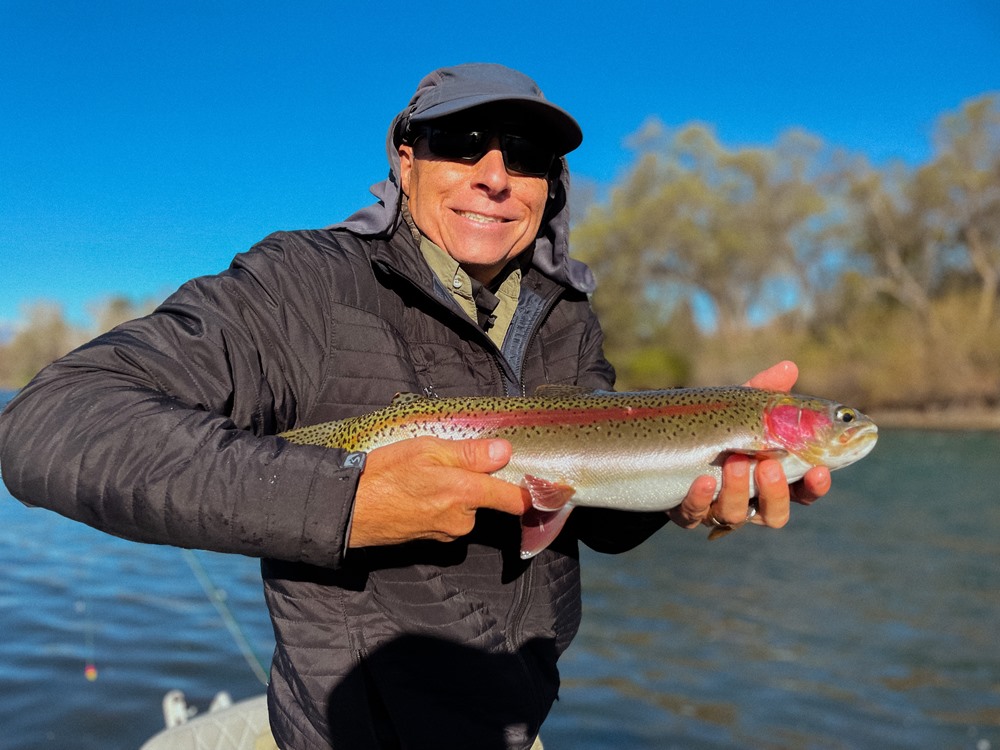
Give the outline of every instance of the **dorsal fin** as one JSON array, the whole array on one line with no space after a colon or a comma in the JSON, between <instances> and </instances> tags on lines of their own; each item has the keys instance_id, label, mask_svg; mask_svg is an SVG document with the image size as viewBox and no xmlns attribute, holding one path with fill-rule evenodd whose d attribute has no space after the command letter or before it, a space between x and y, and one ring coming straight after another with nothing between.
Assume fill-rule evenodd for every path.
<instances>
[{"instance_id":1,"label":"dorsal fin","mask_svg":"<svg viewBox=\"0 0 1000 750\"><path fill-rule=\"evenodd\" d=\"M585 397L604 393L595 389L581 386L562 384L544 384L537 387L534 393L536 397L547 398Z\"/></svg>"}]
</instances>

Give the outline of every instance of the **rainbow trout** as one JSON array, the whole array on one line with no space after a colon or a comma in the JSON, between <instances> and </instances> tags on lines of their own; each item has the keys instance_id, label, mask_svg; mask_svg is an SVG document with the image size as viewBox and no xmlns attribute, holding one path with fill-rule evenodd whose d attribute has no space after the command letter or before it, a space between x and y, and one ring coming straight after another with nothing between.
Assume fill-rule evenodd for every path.
<instances>
[{"instance_id":1,"label":"rainbow trout","mask_svg":"<svg viewBox=\"0 0 1000 750\"><path fill-rule=\"evenodd\" d=\"M432 398L400 393L389 406L366 415L293 430L280 435L291 442L366 452L404 439L428 435L447 439L504 438L513 444L513 459L494 476L527 487L533 506L522 517L521 557L528 559L544 549L558 534L574 507L585 506L635 511L665 511L681 503L695 478L706 474L721 478L721 463L731 453L779 459L790 482L800 479L810 467L823 465L835 470L860 460L871 451L877 440L877 426L858 410L823 399L742 387L699 388L633 392L604 392L564 386L543 386L531 397Z\"/></svg>"}]
</instances>

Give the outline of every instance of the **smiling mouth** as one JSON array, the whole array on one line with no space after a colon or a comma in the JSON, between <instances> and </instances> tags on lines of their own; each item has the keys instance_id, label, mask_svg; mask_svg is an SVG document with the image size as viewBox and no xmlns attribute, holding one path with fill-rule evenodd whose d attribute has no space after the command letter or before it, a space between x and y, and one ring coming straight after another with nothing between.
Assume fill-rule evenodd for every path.
<instances>
[{"instance_id":1,"label":"smiling mouth","mask_svg":"<svg viewBox=\"0 0 1000 750\"><path fill-rule=\"evenodd\" d=\"M478 223L488 224L503 223L507 222L509 220L499 217L489 216L469 211L456 210L455 213L462 217Z\"/></svg>"}]
</instances>

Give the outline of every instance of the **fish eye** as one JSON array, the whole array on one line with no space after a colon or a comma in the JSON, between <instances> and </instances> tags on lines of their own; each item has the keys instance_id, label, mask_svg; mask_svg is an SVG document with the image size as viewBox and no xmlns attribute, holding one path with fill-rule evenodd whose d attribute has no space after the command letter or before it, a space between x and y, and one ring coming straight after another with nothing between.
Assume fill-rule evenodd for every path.
<instances>
[{"instance_id":1,"label":"fish eye","mask_svg":"<svg viewBox=\"0 0 1000 750\"><path fill-rule=\"evenodd\" d=\"M838 420L844 423L851 423L857 418L857 414L853 409L846 407L842 407L837 410L836 416Z\"/></svg>"}]
</instances>

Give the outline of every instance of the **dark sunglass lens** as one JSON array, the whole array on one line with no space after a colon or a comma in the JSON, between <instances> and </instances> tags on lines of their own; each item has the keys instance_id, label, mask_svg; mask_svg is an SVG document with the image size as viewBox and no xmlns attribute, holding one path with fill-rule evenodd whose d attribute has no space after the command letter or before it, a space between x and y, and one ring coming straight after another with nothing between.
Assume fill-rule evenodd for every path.
<instances>
[{"instance_id":1,"label":"dark sunglass lens","mask_svg":"<svg viewBox=\"0 0 1000 750\"><path fill-rule=\"evenodd\" d=\"M448 129L428 127L426 133L428 147L431 152L441 158L474 162L482 158L489 148L492 140L497 134L491 130ZM499 138L505 166L510 171L530 176L543 176L548 173L555 158L554 152L542 143L524 136L508 133L500 133Z\"/></svg>"},{"instance_id":2,"label":"dark sunglass lens","mask_svg":"<svg viewBox=\"0 0 1000 750\"><path fill-rule=\"evenodd\" d=\"M553 151L543 145L522 136L505 134L502 143L506 167L510 170L531 176L543 176L547 174L555 158Z\"/></svg>"},{"instance_id":3,"label":"dark sunglass lens","mask_svg":"<svg viewBox=\"0 0 1000 750\"><path fill-rule=\"evenodd\" d=\"M488 145L490 134L484 131L452 131L433 128L429 128L428 133L428 146L431 152L438 156L449 159L475 160L481 157L485 152Z\"/></svg>"}]
</instances>

